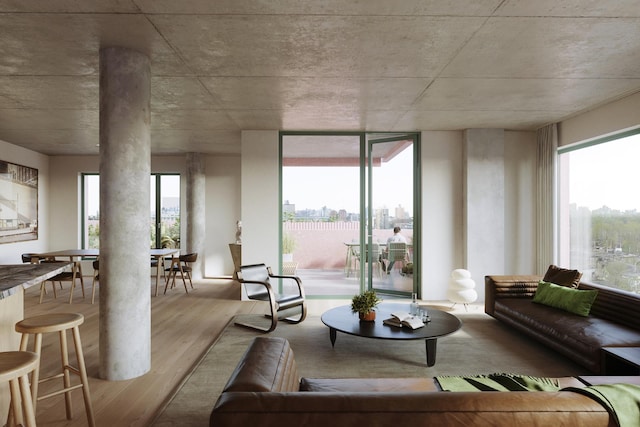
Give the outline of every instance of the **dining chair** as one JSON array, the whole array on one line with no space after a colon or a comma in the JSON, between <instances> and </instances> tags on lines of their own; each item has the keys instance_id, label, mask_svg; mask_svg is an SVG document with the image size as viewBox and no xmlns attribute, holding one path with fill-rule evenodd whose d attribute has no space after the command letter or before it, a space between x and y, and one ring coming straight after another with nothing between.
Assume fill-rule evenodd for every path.
<instances>
[{"instance_id":1,"label":"dining chair","mask_svg":"<svg viewBox=\"0 0 640 427\"><path fill-rule=\"evenodd\" d=\"M91 304L94 304L95 294L95 290L96 282L99 282L99 260L94 260L92 264L94 270L93 274L92 285L92 293Z\"/></svg>"},{"instance_id":2,"label":"dining chair","mask_svg":"<svg viewBox=\"0 0 640 427\"><path fill-rule=\"evenodd\" d=\"M80 278L77 273L78 269L73 267L72 271L68 272L63 272L56 275L46 280L54 282L59 282L62 288L62 282L65 281L71 282L69 301L70 305L73 301L73 296L76 284L76 279ZM52 259L44 259L39 262L42 263L65 263L68 261L64 261ZM85 298L85 293L84 284L82 280L79 282L81 283L82 297Z\"/></svg>"},{"instance_id":3,"label":"dining chair","mask_svg":"<svg viewBox=\"0 0 640 427\"><path fill-rule=\"evenodd\" d=\"M40 294L39 303L41 304L43 300L44 295L47 293L46 288L46 283L50 281L54 295L54 299L57 299L56 284L57 279L55 279L65 273L61 273L56 276L46 280L41 283L40 288ZM45 258L41 257L36 254L28 253L23 253L21 256L22 262L25 263L38 264L42 262L45 262ZM59 280L59 286L61 290L63 289L62 280Z\"/></svg>"},{"instance_id":4,"label":"dining chair","mask_svg":"<svg viewBox=\"0 0 640 427\"><path fill-rule=\"evenodd\" d=\"M171 288L175 288L176 276L179 272L186 292L188 295L187 279L192 289L194 289L192 281L192 268L191 264L197 261L198 253L188 253L190 254L181 255L177 257L173 257L170 267L166 268L165 270L167 274L164 292L165 295L170 281L172 283Z\"/></svg>"}]
</instances>

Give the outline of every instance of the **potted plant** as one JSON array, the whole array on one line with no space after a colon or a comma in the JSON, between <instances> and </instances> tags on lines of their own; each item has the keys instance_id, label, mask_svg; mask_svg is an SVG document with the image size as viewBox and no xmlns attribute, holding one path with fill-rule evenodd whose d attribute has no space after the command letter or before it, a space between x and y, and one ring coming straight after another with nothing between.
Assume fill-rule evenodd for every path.
<instances>
[{"instance_id":1,"label":"potted plant","mask_svg":"<svg viewBox=\"0 0 640 427\"><path fill-rule=\"evenodd\" d=\"M291 262L293 259L293 252L295 248L296 244L294 237L288 233L284 233L282 237L282 251L283 257L282 255L283 262Z\"/></svg>"},{"instance_id":2,"label":"potted plant","mask_svg":"<svg viewBox=\"0 0 640 427\"><path fill-rule=\"evenodd\" d=\"M357 295L355 295L352 299L351 309L353 313L358 313L360 320L369 321L375 321L375 308L382 300L379 298L374 290L369 290Z\"/></svg>"}]
</instances>

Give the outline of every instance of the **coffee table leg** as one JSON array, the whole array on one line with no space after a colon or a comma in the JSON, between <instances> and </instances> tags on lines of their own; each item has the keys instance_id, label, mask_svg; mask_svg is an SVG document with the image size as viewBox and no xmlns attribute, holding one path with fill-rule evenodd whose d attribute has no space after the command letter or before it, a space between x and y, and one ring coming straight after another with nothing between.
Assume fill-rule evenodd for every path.
<instances>
[{"instance_id":1,"label":"coffee table leg","mask_svg":"<svg viewBox=\"0 0 640 427\"><path fill-rule=\"evenodd\" d=\"M330 335L330 340L332 344L332 347L334 347L336 339L337 332L336 329L332 328L329 329Z\"/></svg>"},{"instance_id":2,"label":"coffee table leg","mask_svg":"<svg viewBox=\"0 0 640 427\"><path fill-rule=\"evenodd\" d=\"M426 350L426 354L427 366L430 367L434 365L436 360L436 351L437 339L427 339L425 340Z\"/></svg>"}]
</instances>

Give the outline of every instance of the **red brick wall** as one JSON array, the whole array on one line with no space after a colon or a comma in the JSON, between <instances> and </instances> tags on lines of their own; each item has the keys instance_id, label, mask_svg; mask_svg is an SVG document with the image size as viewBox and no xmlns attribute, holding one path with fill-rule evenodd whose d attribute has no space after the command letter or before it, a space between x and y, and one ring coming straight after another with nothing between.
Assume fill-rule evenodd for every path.
<instances>
[{"instance_id":1,"label":"red brick wall","mask_svg":"<svg viewBox=\"0 0 640 427\"><path fill-rule=\"evenodd\" d=\"M353 242L359 240L359 222L322 222L312 223L304 222L298 223L286 222L283 226L283 232L288 233L294 237L296 244L293 257L300 269L344 269L347 250L346 242ZM393 229L373 230L374 241L385 242L393 233ZM402 232L408 239L412 240L413 230L403 230Z\"/></svg>"}]
</instances>

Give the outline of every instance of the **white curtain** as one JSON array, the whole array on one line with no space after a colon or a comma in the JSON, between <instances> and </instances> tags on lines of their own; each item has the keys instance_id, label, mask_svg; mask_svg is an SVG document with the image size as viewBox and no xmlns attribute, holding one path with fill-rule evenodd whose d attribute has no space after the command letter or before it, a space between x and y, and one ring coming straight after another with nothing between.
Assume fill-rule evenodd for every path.
<instances>
[{"instance_id":1,"label":"white curtain","mask_svg":"<svg viewBox=\"0 0 640 427\"><path fill-rule=\"evenodd\" d=\"M544 274L550 264L554 264L556 259L555 242L556 231L554 218L555 214L556 192L556 165L558 140L556 123L545 126L537 131L537 188L536 201L537 213L536 248L536 274Z\"/></svg>"}]
</instances>

